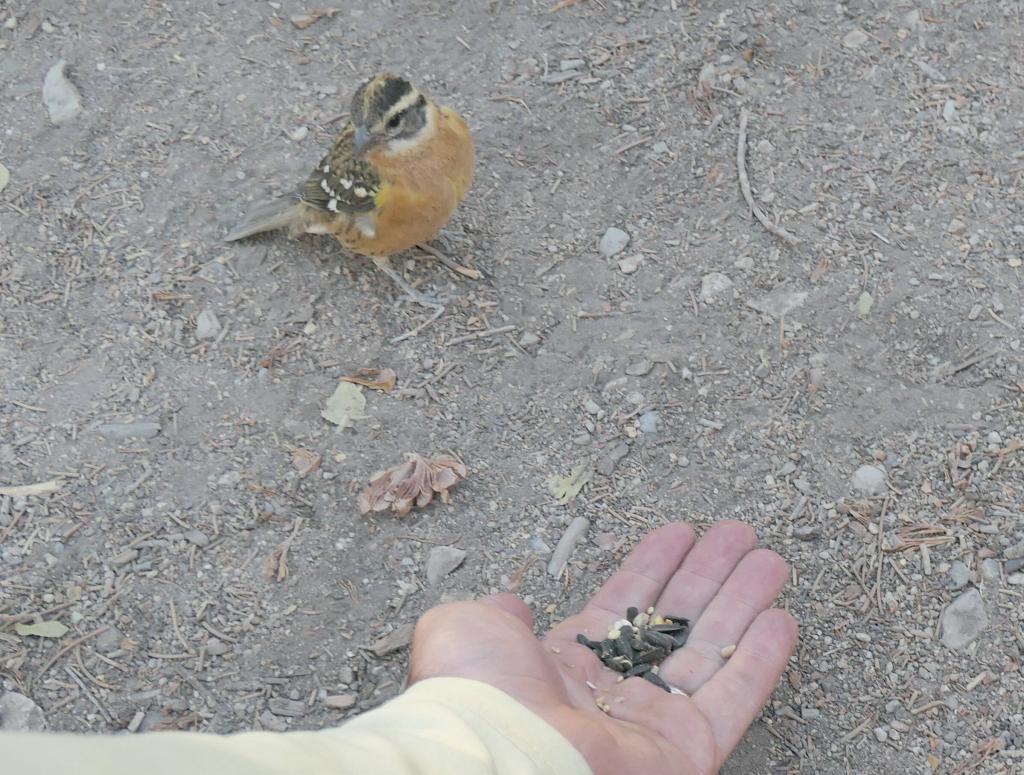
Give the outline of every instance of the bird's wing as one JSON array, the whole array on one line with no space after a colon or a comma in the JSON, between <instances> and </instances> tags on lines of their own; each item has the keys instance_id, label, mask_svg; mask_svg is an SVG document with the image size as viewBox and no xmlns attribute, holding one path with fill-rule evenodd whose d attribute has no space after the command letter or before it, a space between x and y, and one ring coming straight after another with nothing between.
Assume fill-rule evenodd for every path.
<instances>
[{"instance_id":1,"label":"bird's wing","mask_svg":"<svg viewBox=\"0 0 1024 775\"><path fill-rule=\"evenodd\" d=\"M373 166L357 157L354 143L355 129L350 123L341 133L328 153L308 178L301 190L301 199L306 203L328 212L353 214L371 212L375 206L375 198L382 184L380 177Z\"/></svg>"}]
</instances>

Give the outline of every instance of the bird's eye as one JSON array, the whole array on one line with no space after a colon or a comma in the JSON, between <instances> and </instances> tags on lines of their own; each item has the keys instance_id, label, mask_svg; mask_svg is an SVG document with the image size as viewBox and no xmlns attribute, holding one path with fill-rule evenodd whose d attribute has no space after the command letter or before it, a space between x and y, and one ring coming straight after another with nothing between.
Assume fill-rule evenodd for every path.
<instances>
[{"instance_id":1,"label":"bird's eye","mask_svg":"<svg viewBox=\"0 0 1024 775\"><path fill-rule=\"evenodd\" d=\"M401 122L402 118L402 114L400 113L391 117L387 123L387 128L393 129L397 128Z\"/></svg>"}]
</instances>

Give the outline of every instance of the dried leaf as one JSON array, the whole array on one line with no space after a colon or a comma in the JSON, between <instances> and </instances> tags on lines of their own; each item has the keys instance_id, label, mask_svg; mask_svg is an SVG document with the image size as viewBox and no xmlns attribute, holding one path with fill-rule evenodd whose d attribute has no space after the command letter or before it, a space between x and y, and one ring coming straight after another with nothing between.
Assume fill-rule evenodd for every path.
<instances>
[{"instance_id":1,"label":"dried leaf","mask_svg":"<svg viewBox=\"0 0 1024 775\"><path fill-rule=\"evenodd\" d=\"M292 464L298 472L300 477L304 477L319 469L321 462L321 456L313 452L300 448L293 448L291 452L292 456Z\"/></svg>"},{"instance_id":2,"label":"dried leaf","mask_svg":"<svg viewBox=\"0 0 1024 775\"><path fill-rule=\"evenodd\" d=\"M550 10L550 12L558 11L572 6L576 4L580 0L559 0Z\"/></svg>"},{"instance_id":3,"label":"dried leaf","mask_svg":"<svg viewBox=\"0 0 1024 775\"><path fill-rule=\"evenodd\" d=\"M591 481L593 470L592 465L588 462L577 465L572 470L569 476L564 478L554 474L546 480L549 491L557 500L560 505L564 505L576 498L587 483Z\"/></svg>"},{"instance_id":4,"label":"dried leaf","mask_svg":"<svg viewBox=\"0 0 1024 775\"><path fill-rule=\"evenodd\" d=\"M355 374L340 378L344 381L363 386L369 389L380 390L386 393L390 393L395 388L397 376L393 369L362 368L357 370Z\"/></svg>"},{"instance_id":5,"label":"dried leaf","mask_svg":"<svg viewBox=\"0 0 1024 775\"><path fill-rule=\"evenodd\" d=\"M10 173L7 167L0 162L0 191L1 193L8 184L10 180Z\"/></svg>"},{"instance_id":6,"label":"dried leaf","mask_svg":"<svg viewBox=\"0 0 1024 775\"><path fill-rule=\"evenodd\" d=\"M859 296L856 306L858 313L863 317L867 317L870 313L874 304L874 299L871 293L864 291Z\"/></svg>"},{"instance_id":7,"label":"dried leaf","mask_svg":"<svg viewBox=\"0 0 1024 775\"><path fill-rule=\"evenodd\" d=\"M68 627L55 620L38 623L19 623L15 624L15 631L18 635L25 636L32 636L58 639L64 636L68 631Z\"/></svg>"},{"instance_id":8,"label":"dried leaf","mask_svg":"<svg viewBox=\"0 0 1024 775\"><path fill-rule=\"evenodd\" d=\"M272 553L265 558L262 564L262 572L265 577L282 582L289 578L288 553L297 535L304 519L300 517L294 521L291 534L274 549Z\"/></svg>"},{"instance_id":9,"label":"dried leaf","mask_svg":"<svg viewBox=\"0 0 1024 775\"><path fill-rule=\"evenodd\" d=\"M365 411L366 401L359 387L349 382L341 382L327 402L322 414L325 419L337 425L342 429L346 428L355 420L366 418Z\"/></svg>"},{"instance_id":10,"label":"dried leaf","mask_svg":"<svg viewBox=\"0 0 1024 775\"><path fill-rule=\"evenodd\" d=\"M275 548L272 553L265 558L262 565L262 572L265 577L269 579L275 579L280 582L285 581L289 575L289 570L287 562L287 553L291 542L286 541Z\"/></svg>"},{"instance_id":11,"label":"dried leaf","mask_svg":"<svg viewBox=\"0 0 1024 775\"><path fill-rule=\"evenodd\" d=\"M448 502L448 490L468 475L464 463L453 457L445 455L429 458L416 454L409 454L406 462L376 474L371 478L369 487L358 498L360 514L390 510L399 517L408 514L414 506L423 507L431 502L436 493L443 502Z\"/></svg>"}]
</instances>

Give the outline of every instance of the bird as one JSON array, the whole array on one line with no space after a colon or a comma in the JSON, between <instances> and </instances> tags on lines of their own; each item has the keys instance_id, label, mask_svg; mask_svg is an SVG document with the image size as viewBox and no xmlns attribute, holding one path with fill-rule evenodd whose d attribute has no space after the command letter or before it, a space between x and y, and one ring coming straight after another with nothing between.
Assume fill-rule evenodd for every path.
<instances>
[{"instance_id":1,"label":"bird","mask_svg":"<svg viewBox=\"0 0 1024 775\"><path fill-rule=\"evenodd\" d=\"M306 234L332 234L348 252L368 257L414 301L435 309L434 321L444 309L435 298L415 290L390 264L389 257L436 238L466 196L474 179L475 149L469 125L455 109L437 105L402 76L382 72L359 85L352 98L349 119L326 154L301 186L292 194L254 208L224 237L228 243L272 230L286 229L292 238ZM453 266L442 253L427 251Z\"/></svg>"}]
</instances>

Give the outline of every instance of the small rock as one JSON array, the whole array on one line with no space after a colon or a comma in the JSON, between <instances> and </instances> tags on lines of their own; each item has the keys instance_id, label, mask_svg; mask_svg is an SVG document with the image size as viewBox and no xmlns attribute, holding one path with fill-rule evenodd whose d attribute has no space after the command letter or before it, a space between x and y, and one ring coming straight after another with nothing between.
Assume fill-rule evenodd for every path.
<instances>
[{"instance_id":1,"label":"small rock","mask_svg":"<svg viewBox=\"0 0 1024 775\"><path fill-rule=\"evenodd\" d=\"M980 568L980 574L983 579L987 581L998 581L1001 576L999 561L989 558L982 561Z\"/></svg>"},{"instance_id":2,"label":"small rock","mask_svg":"<svg viewBox=\"0 0 1024 775\"><path fill-rule=\"evenodd\" d=\"M645 359L641 359L632 362L627 365L625 369L625 373L630 376L646 376L653 368L654 364L649 360Z\"/></svg>"},{"instance_id":3,"label":"small rock","mask_svg":"<svg viewBox=\"0 0 1024 775\"><path fill-rule=\"evenodd\" d=\"M947 123L951 123L956 119L957 111L957 105L955 99L947 99L944 104L942 112L943 118Z\"/></svg>"},{"instance_id":4,"label":"small rock","mask_svg":"<svg viewBox=\"0 0 1024 775\"><path fill-rule=\"evenodd\" d=\"M588 398L584 403L583 407L585 411L589 414L594 416L598 415L601 411L600 406L592 399Z\"/></svg>"},{"instance_id":5,"label":"small rock","mask_svg":"<svg viewBox=\"0 0 1024 775\"><path fill-rule=\"evenodd\" d=\"M220 638L212 637L207 641L206 648L206 654L213 656L221 656L225 654L229 651L229 646L219 639Z\"/></svg>"},{"instance_id":6,"label":"small rock","mask_svg":"<svg viewBox=\"0 0 1024 775\"><path fill-rule=\"evenodd\" d=\"M819 528L814 525L799 525L793 528L793 535L800 540L810 540L818 536L819 532Z\"/></svg>"},{"instance_id":7,"label":"small rock","mask_svg":"<svg viewBox=\"0 0 1024 775\"><path fill-rule=\"evenodd\" d=\"M1021 540L1004 550L1003 555L1006 559L1017 559L1024 558L1024 540Z\"/></svg>"},{"instance_id":8,"label":"small rock","mask_svg":"<svg viewBox=\"0 0 1024 775\"><path fill-rule=\"evenodd\" d=\"M603 532L597 534L593 540L594 544L604 551L613 551L619 544L619 538L613 533Z\"/></svg>"},{"instance_id":9,"label":"small rock","mask_svg":"<svg viewBox=\"0 0 1024 775\"><path fill-rule=\"evenodd\" d=\"M351 694L340 694L338 695L329 695L323 699L323 703L324 707L334 710L346 710L352 707L356 704L356 697Z\"/></svg>"},{"instance_id":10,"label":"small rock","mask_svg":"<svg viewBox=\"0 0 1024 775\"><path fill-rule=\"evenodd\" d=\"M888 738L888 734L886 730L882 727L874 727L873 733L875 737L878 742L886 742Z\"/></svg>"},{"instance_id":11,"label":"small rock","mask_svg":"<svg viewBox=\"0 0 1024 775\"><path fill-rule=\"evenodd\" d=\"M669 147L667 143L663 141L659 141L653 145L651 150L653 154L659 155L663 155L669 153Z\"/></svg>"},{"instance_id":12,"label":"small rock","mask_svg":"<svg viewBox=\"0 0 1024 775\"><path fill-rule=\"evenodd\" d=\"M551 554L552 550L548 544L538 535L533 535L530 540L530 547L535 555L541 558L546 558Z\"/></svg>"},{"instance_id":13,"label":"small rock","mask_svg":"<svg viewBox=\"0 0 1024 775\"><path fill-rule=\"evenodd\" d=\"M624 231L615 227L609 227L599 241L598 249L601 255L607 258L612 257L623 251L630 241L630 236Z\"/></svg>"},{"instance_id":14,"label":"small rock","mask_svg":"<svg viewBox=\"0 0 1024 775\"><path fill-rule=\"evenodd\" d=\"M60 60L50 68L45 77L43 85L43 100L47 108L51 122L56 125L63 124L77 117L82 111L81 97L76 87L65 77L66 60Z\"/></svg>"},{"instance_id":15,"label":"small rock","mask_svg":"<svg viewBox=\"0 0 1024 775\"><path fill-rule=\"evenodd\" d=\"M941 617L942 641L945 646L955 651L965 647L982 633L988 624L987 616L982 598L977 589L970 589L959 596L945 609Z\"/></svg>"},{"instance_id":16,"label":"small rock","mask_svg":"<svg viewBox=\"0 0 1024 775\"><path fill-rule=\"evenodd\" d=\"M1011 585L1018 586L1024 585L1024 573L1020 572L1016 572L1011 574L1007 576L1007 583Z\"/></svg>"},{"instance_id":17,"label":"small rock","mask_svg":"<svg viewBox=\"0 0 1024 775\"><path fill-rule=\"evenodd\" d=\"M614 472L619 462L629 453L629 445L624 442L620 442L617 446L612 449L604 456L598 460L596 467L598 472L605 476L609 476Z\"/></svg>"},{"instance_id":18,"label":"small rock","mask_svg":"<svg viewBox=\"0 0 1024 775\"><path fill-rule=\"evenodd\" d=\"M203 340L214 339L221 332L222 327L214 312L208 309L204 309L197 317L195 335L198 340Z\"/></svg>"},{"instance_id":19,"label":"small rock","mask_svg":"<svg viewBox=\"0 0 1024 775\"><path fill-rule=\"evenodd\" d=\"M268 700L268 710L277 716L296 717L304 716L307 712L307 708L304 701L280 697L275 697Z\"/></svg>"},{"instance_id":20,"label":"small rock","mask_svg":"<svg viewBox=\"0 0 1024 775\"><path fill-rule=\"evenodd\" d=\"M842 38L842 45L847 48L853 50L857 49L869 40L869 36L861 29L853 29Z\"/></svg>"},{"instance_id":21,"label":"small rock","mask_svg":"<svg viewBox=\"0 0 1024 775\"><path fill-rule=\"evenodd\" d=\"M802 708L801 715L804 721L815 721L820 719L822 714L817 708L810 707Z\"/></svg>"},{"instance_id":22,"label":"small rock","mask_svg":"<svg viewBox=\"0 0 1024 775\"><path fill-rule=\"evenodd\" d=\"M307 126L303 125L294 128L288 131L288 135L290 139L296 142L299 142L303 140L308 136L309 130Z\"/></svg>"},{"instance_id":23,"label":"small rock","mask_svg":"<svg viewBox=\"0 0 1024 775\"><path fill-rule=\"evenodd\" d=\"M851 479L851 484L854 490L866 496L871 497L883 494L886 490L886 482L887 476L885 471L877 466L869 465L862 465L856 470Z\"/></svg>"},{"instance_id":24,"label":"small rock","mask_svg":"<svg viewBox=\"0 0 1024 775\"><path fill-rule=\"evenodd\" d=\"M752 301L748 301L748 306L777 320L802 305L808 296L807 292L793 290L784 286L780 286L765 296Z\"/></svg>"},{"instance_id":25,"label":"small rock","mask_svg":"<svg viewBox=\"0 0 1024 775\"><path fill-rule=\"evenodd\" d=\"M710 302L730 290L733 286L732 280L724 274L717 272L712 272L702 277L699 297L701 301Z\"/></svg>"},{"instance_id":26,"label":"small rock","mask_svg":"<svg viewBox=\"0 0 1024 775\"><path fill-rule=\"evenodd\" d=\"M635 254L622 259L618 261L618 266L621 272L628 275L636 272L643 262L643 254Z\"/></svg>"},{"instance_id":27,"label":"small rock","mask_svg":"<svg viewBox=\"0 0 1024 775\"><path fill-rule=\"evenodd\" d=\"M947 232L956 235L961 234L966 230L967 226L965 222L957 218L953 218L947 226Z\"/></svg>"},{"instance_id":28,"label":"small rock","mask_svg":"<svg viewBox=\"0 0 1024 775\"><path fill-rule=\"evenodd\" d=\"M660 414L656 411L650 411L642 413L638 419L638 426L641 432L648 434L652 434L657 432L660 419Z\"/></svg>"},{"instance_id":29,"label":"small rock","mask_svg":"<svg viewBox=\"0 0 1024 775\"><path fill-rule=\"evenodd\" d=\"M1017 572L1024 569L1024 558L1018 558L1014 559L1008 560L1004 563L1003 571L1008 574Z\"/></svg>"},{"instance_id":30,"label":"small rock","mask_svg":"<svg viewBox=\"0 0 1024 775\"><path fill-rule=\"evenodd\" d=\"M925 61L918 60L916 63L921 72L932 80L938 82L945 82L947 78L944 73Z\"/></svg>"},{"instance_id":31,"label":"small rock","mask_svg":"<svg viewBox=\"0 0 1024 775\"><path fill-rule=\"evenodd\" d=\"M205 547L209 545L211 539L204 533L197 529L191 529L184 534L186 539L191 543L200 547Z\"/></svg>"},{"instance_id":32,"label":"small rock","mask_svg":"<svg viewBox=\"0 0 1024 775\"><path fill-rule=\"evenodd\" d=\"M7 732L39 732L46 729L46 721L43 711L33 700L19 693L11 691L0 696L0 730Z\"/></svg>"},{"instance_id":33,"label":"small rock","mask_svg":"<svg viewBox=\"0 0 1024 775\"><path fill-rule=\"evenodd\" d=\"M161 427L157 422L136 422L132 423L109 423L98 426L97 431L100 435L109 439L152 438L160 433Z\"/></svg>"},{"instance_id":34,"label":"small rock","mask_svg":"<svg viewBox=\"0 0 1024 775\"><path fill-rule=\"evenodd\" d=\"M264 710L260 716L260 723L263 729L274 732L283 732L287 730L288 724L284 719L277 716L268 710Z\"/></svg>"},{"instance_id":35,"label":"small rock","mask_svg":"<svg viewBox=\"0 0 1024 775\"><path fill-rule=\"evenodd\" d=\"M585 66L585 60L580 58L571 58L567 59L560 60L559 70L564 71L576 70Z\"/></svg>"},{"instance_id":36,"label":"small rock","mask_svg":"<svg viewBox=\"0 0 1024 775\"><path fill-rule=\"evenodd\" d=\"M741 270L746 271L753 269L755 265L755 262L752 256L742 256L732 263L734 267Z\"/></svg>"},{"instance_id":37,"label":"small rock","mask_svg":"<svg viewBox=\"0 0 1024 775\"><path fill-rule=\"evenodd\" d=\"M533 332L524 332L520 337L518 341L519 346L524 348L538 344L541 340L540 336Z\"/></svg>"},{"instance_id":38,"label":"small rock","mask_svg":"<svg viewBox=\"0 0 1024 775\"><path fill-rule=\"evenodd\" d=\"M960 589L967 585L970 580L970 571L966 565L961 561L957 560L952 563L949 571L950 583L950 587L955 590Z\"/></svg>"},{"instance_id":39,"label":"small rock","mask_svg":"<svg viewBox=\"0 0 1024 775\"><path fill-rule=\"evenodd\" d=\"M428 584L435 586L444 578L462 564L467 555L467 551L451 546L436 546L431 549L427 561L426 572Z\"/></svg>"},{"instance_id":40,"label":"small rock","mask_svg":"<svg viewBox=\"0 0 1024 775\"><path fill-rule=\"evenodd\" d=\"M124 635L120 631L113 627L109 627L97 636L95 640L95 645L96 649L102 652L108 652L120 648L121 644L124 639Z\"/></svg>"}]
</instances>

